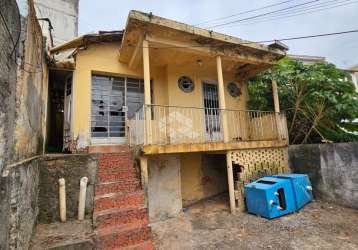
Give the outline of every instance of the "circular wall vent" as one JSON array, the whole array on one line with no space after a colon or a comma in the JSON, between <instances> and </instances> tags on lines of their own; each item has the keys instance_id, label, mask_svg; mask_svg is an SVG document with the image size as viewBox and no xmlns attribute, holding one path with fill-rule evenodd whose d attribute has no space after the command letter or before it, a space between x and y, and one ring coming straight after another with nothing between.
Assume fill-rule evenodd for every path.
<instances>
[{"instance_id":1,"label":"circular wall vent","mask_svg":"<svg viewBox=\"0 0 358 250\"><path fill-rule=\"evenodd\" d=\"M237 97L241 95L241 90L239 86L234 82L230 82L227 86L227 89L229 93L232 97Z\"/></svg>"},{"instance_id":2,"label":"circular wall vent","mask_svg":"<svg viewBox=\"0 0 358 250\"><path fill-rule=\"evenodd\" d=\"M186 93L189 93L193 91L194 89L194 84L190 77L185 76L181 76L178 80L178 85L181 90Z\"/></svg>"}]
</instances>

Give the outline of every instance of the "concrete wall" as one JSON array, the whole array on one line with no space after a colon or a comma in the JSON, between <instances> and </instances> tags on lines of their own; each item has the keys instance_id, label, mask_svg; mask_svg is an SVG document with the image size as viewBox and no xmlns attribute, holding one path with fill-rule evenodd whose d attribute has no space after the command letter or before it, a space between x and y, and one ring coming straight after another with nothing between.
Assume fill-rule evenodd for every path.
<instances>
[{"instance_id":1,"label":"concrete wall","mask_svg":"<svg viewBox=\"0 0 358 250\"><path fill-rule=\"evenodd\" d=\"M183 207L194 203L198 201L224 192L228 189L226 166L226 155L212 155L197 153L190 153L186 154L182 154L180 158L181 168L181 188Z\"/></svg>"},{"instance_id":2,"label":"concrete wall","mask_svg":"<svg viewBox=\"0 0 358 250\"><path fill-rule=\"evenodd\" d=\"M28 249L30 240L32 235L38 213L38 194L39 172L39 164L37 160L12 168L7 177L0 177L0 250L13 249Z\"/></svg>"},{"instance_id":3,"label":"concrete wall","mask_svg":"<svg viewBox=\"0 0 358 250\"><path fill-rule=\"evenodd\" d=\"M11 38L16 38L20 35L21 25L21 21L19 18L19 11L15 0L5 0L0 2L0 8L5 20L10 33L8 33L6 26L2 19L0 19L0 43L2 46L0 56L0 174L6 162L8 162L11 157L11 146L13 143L12 139L15 116L15 101L17 68L16 59L18 54L19 46L14 47ZM11 52L12 56L10 57Z\"/></svg>"},{"instance_id":4,"label":"concrete wall","mask_svg":"<svg viewBox=\"0 0 358 250\"><path fill-rule=\"evenodd\" d=\"M151 222L153 222L177 216L180 212L182 208L180 173L180 159L178 155L163 155L159 156L150 157L148 161L148 172L149 176L148 191L148 198L149 218Z\"/></svg>"},{"instance_id":5,"label":"concrete wall","mask_svg":"<svg viewBox=\"0 0 358 250\"><path fill-rule=\"evenodd\" d=\"M358 209L358 143L338 143L334 144L293 145L289 147L289 156L290 166L293 172L298 173L304 173L308 174L313 185L314 195L318 198L330 201L342 205Z\"/></svg>"},{"instance_id":6,"label":"concrete wall","mask_svg":"<svg viewBox=\"0 0 358 250\"><path fill-rule=\"evenodd\" d=\"M78 211L78 206L79 184L82 177L88 177L88 183L86 197L86 207L85 216L92 219L95 181L97 169L97 157L93 155L65 155L63 156L47 156L41 161L40 168L39 197L39 210L38 223L44 223L59 222L60 220L59 214L58 179L61 178L65 178L66 184L66 196L67 216L67 220L72 220L77 219Z\"/></svg>"},{"instance_id":7,"label":"concrete wall","mask_svg":"<svg viewBox=\"0 0 358 250\"><path fill-rule=\"evenodd\" d=\"M0 7L15 42L17 41L13 56L9 56L14 47L12 42L3 32L4 23L0 23L0 39L6 39L0 42L5 46L6 50L1 50L0 57L0 73L1 77L0 90L0 169L1 178L0 183L1 187L0 212L1 216L0 231L0 249L27 249L34 225L37 217L38 169L38 164L36 160L28 161L11 168L11 164L30 158L43 153L43 143L45 135L48 77L47 63L45 55L41 30L36 17L32 0L6 0L1 2ZM19 6L20 12L17 8L16 1ZM4 59L7 64L4 66Z\"/></svg>"}]
</instances>

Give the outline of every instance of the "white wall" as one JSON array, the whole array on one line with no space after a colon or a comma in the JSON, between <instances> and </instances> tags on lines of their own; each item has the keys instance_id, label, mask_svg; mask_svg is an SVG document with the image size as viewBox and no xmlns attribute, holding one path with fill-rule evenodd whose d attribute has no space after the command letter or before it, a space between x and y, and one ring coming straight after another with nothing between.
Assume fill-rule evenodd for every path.
<instances>
[{"instance_id":1,"label":"white wall","mask_svg":"<svg viewBox=\"0 0 358 250\"><path fill-rule=\"evenodd\" d=\"M35 0L35 5L36 13L38 18L50 18L53 28L52 33L55 46L63 43L72 39L78 35L78 10L79 0ZM44 21L39 21L44 35L48 38L47 43L49 46L49 38L48 23Z\"/></svg>"}]
</instances>

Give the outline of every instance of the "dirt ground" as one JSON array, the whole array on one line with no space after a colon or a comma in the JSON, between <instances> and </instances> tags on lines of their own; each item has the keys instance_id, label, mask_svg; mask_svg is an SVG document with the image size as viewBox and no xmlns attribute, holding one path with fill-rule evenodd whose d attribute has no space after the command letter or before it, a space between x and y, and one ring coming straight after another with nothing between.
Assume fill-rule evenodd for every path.
<instances>
[{"instance_id":1,"label":"dirt ground","mask_svg":"<svg viewBox=\"0 0 358 250\"><path fill-rule=\"evenodd\" d=\"M296 249L358 249L358 210L345 208L332 204L320 201L315 201L307 205L297 213L287 215L277 219L269 220L245 213L241 213L232 216L229 212L227 197L220 196L213 199L202 202L194 205L185 210L179 217L151 224L156 248L165 250L186 249Z\"/></svg>"}]
</instances>

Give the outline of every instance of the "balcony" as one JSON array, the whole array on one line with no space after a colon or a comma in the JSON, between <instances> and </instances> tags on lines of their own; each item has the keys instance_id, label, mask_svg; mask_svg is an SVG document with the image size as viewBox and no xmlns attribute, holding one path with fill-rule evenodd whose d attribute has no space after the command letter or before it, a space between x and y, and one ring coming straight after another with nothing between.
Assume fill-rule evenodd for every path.
<instances>
[{"instance_id":1,"label":"balcony","mask_svg":"<svg viewBox=\"0 0 358 250\"><path fill-rule=\"evenodd\" d=\"M233 149L255 148L281 146L288 145L288 138L286 120L285 114L265 111L233 110L210 109L206 108L166 106L156 105L145 105L140 108L128 122L129 130L129 142L131 146L142 145L146 154L165 153L187 152L210 151L221 151Z\"/></svg>"}]
</instances>

